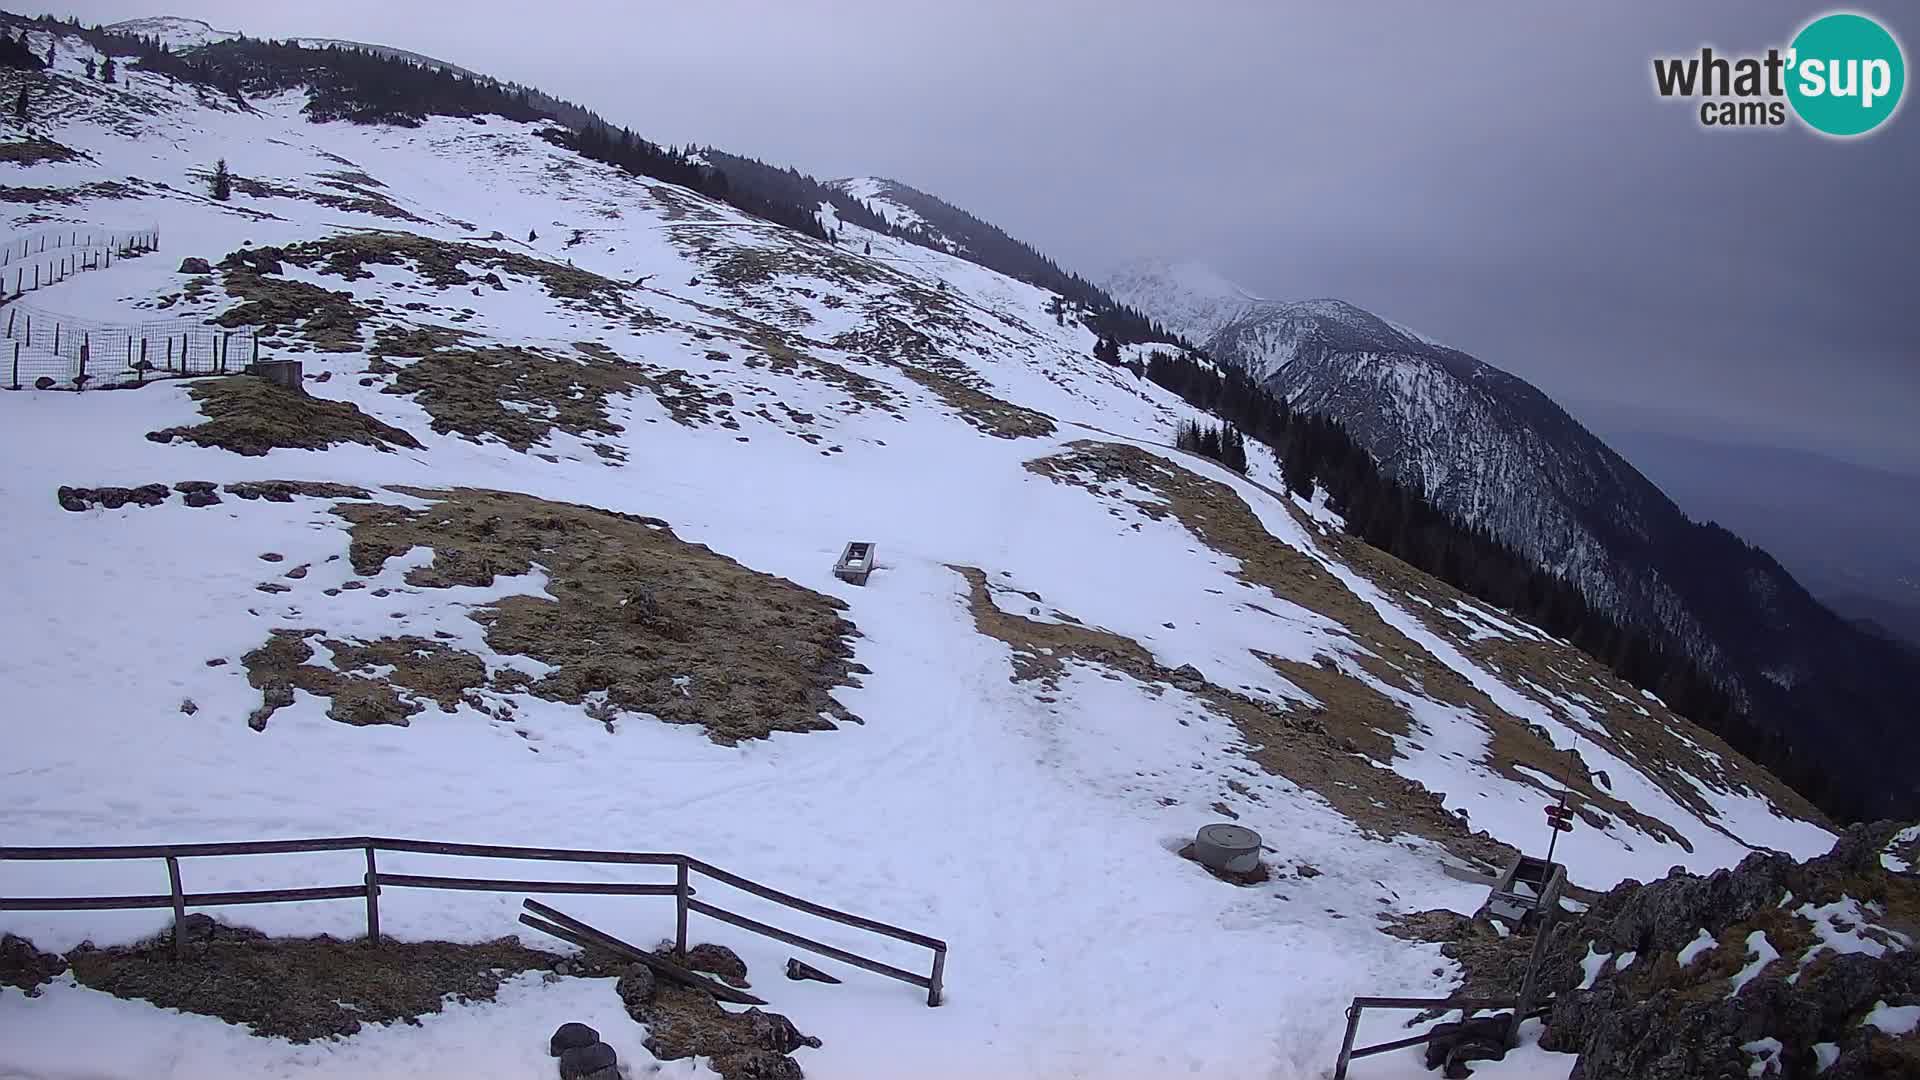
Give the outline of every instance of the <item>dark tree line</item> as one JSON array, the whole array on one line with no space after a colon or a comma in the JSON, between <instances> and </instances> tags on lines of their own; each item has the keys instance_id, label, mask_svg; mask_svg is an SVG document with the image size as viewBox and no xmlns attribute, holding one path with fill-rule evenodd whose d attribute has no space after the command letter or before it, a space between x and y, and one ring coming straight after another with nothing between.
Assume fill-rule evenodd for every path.
<instances>
[{"instance_id":1,"label":"dark tree line","mask_svg":"<svg viewBox=\"0 0 1920 1080\"><path fill-rule=\"evenodd\" d=\"M0 30L0 68L35 71L45 69L48 62L30 49L24 32L16 38L10 29Z\"/></svg>"},{"instance_id":2,"label":"dark tree line","mask_svg":"<svg viewBox=\"0 0 1920 1080\"><path fill-rule=\"evenodd\" d=\"M1155 351L1148 359L1146 378L1227 422L1224 429L1268 446L1279 460L1288 489L1306 498L1320 488L1356 536L1474 597L1515 613L1586 652L1632 685L1657 693L1675 711L1715 733L1792 784L1803 773L1777 738L1762 737L1750 718L1737 712L1717 681L1683 655L1662 648L1647 630L1623 625L1591 607L1577 586L1539 569L1483 529L1464 526L1379 471L1371 456L1330 417L1298 414L1235 366L1220 367L1191 355ZM1245 468L1244 441L1237 468ZM1207 453L1203 428L1199 452Z\"/></svg>"},{"instance_id":3,"label":"dark tree line","mask_svg":"<svg viewBox=\"0 0 1920 1080\"><path fill-rule=\"evenodd\" d=\"M1184 421L1178 426L1175 443L1176 448L1192 452L1216 461L1237 472L1246 473L1248 465L1244 435L1230 424L1205 425L1195 421Z\"/></svg>"}]
</instances>

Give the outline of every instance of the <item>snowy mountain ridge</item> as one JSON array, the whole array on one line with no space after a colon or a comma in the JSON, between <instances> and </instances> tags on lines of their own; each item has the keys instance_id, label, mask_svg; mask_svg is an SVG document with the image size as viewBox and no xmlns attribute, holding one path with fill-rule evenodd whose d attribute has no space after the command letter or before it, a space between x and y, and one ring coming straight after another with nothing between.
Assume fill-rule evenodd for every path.
<instances>
[{"instance_id":1,"label":"snowy mountain ridge","mask_svg":"<svg viewBox=\"0 0 1920 1080\"><path fill-rule=\"evenodd\" d=\"M1093 357L1094 333L1054 314L1056 295L951 254L836 221L832 245L556 146L549 123L431 115L417 128L311 122L302 91L250 98L245 109L129 63L116 85L86 78L92 46L63 36L52 73L0 72L0 93L29 89L34 151L0 210L10 234L156 221L164 247L31 293L39 309L135 332L255 328L266 356L304 364L304 397L243 375L86 390L39 344L23 390L0 390L0 486L17 555L1 567L1 635L10 699L0 829L12 844L163 843L347 834L691 853L798 895L941 935L953 952L944 1007L853 969L840 987L777 978L787 947L703 918L696 931L746 960L757 992L824 1043L795 1053L815 1078L891 1077L938 1045L929 1077L1112 1075L1140 1070L1222 1077L1319 1075L1338 1048L1345 999L1360 993L1447 994L1462 975L1437 942L1388 936L1381 927L1433 908L1472 912L1486 891L1456 878L1545 843L1539 807L1567 796L1581 823L1557 848L1579 887L1732 865L1759 847L1813 855L1834 838L1823 818L1776 779L1564 643L1353 540L1324 505L1286 496L1277 463L1256 447L1247 476L1171 448L1179 425L1210 419L1155 385ZM311 1047L109 993L68 975L0 1009L0 1072L134 1075L161 1055L189 1074L533 1076L556 1020L586 1014L636 1067L657 1057L605 978L527 974L482 1001ZM483 942L514 931L513 896L395 890L380 902L386 935ZM50 951L134 941L165 925L161 911L11 912L0 925ZM1266 882L1232 885L1177 854L1198 826L1224 818L1260 831L1271 849ZM9 864L8 894L151 893L139 864ZM294 888L342 870L314 861L195 860L198 889ZM357 905L313 903L220 912L263 933L356 935ZM672 908L582 896L567 909L640 943L671 929ZM879 568L863 587L831 573L848 540L875 543ZM1527 1044L1511 1076L1570 1064ZM1367 1078L1423 1076L1408 1056L1377 1061ZM382 872L436 874L433 857L382 858ZM207 179L221 157L235 176L231 200L212 199ZM774 919L753 897L713 885L715 900ZM580 880L628 880L615 868L581 865ZM824 922L801 932L867 948ZM57 31L26 27L39 55Z\"/></svg>"},{"instance_id":2,"label":"snowy mountain ridge","mask_svg":"<svg viewBox=\"0 0 1920 1080\"><path fill-rule=\"evenodd\" d=\"M1723 678L1759 727L1798 747L1802 783L1818 783L1859 817L1898 816L1920 805L1920 781L1889 764L1876 747L1920 747L1904 718L1905 681L1919 673L1912 662L1848 626L1819 604L1772 559L1722 530L1690 521L1672 501L1609 447L1530 383L1343 301L1241 301L1211 273L1164 263L1120 275L1108 284L1114 296L1171 326L1187 326L1190 337L1218 360L1239 365L1299 411L1335 417L1388 474L1461 522L1485 530L1538 566L1578 586L1589 602L1624 625L1656 628L1665 646ZM1834 724L1855 735L1837 742L1820 734Z\"/></svg>"},{"instance_id":3,"label":"snowy mountain ridge","mask_svg":"<svg viewBox=\"0 0 1920 1080\"><path fill-rule=\"evenodd\" d=\"M130 19L108 25L104 28L111 33L137 37L154 37L174 51L197 48L211 43L232 40L240 36L239 32L218 29L203 20L177 16L158 16Z\"/></svg>"}]
</instances>

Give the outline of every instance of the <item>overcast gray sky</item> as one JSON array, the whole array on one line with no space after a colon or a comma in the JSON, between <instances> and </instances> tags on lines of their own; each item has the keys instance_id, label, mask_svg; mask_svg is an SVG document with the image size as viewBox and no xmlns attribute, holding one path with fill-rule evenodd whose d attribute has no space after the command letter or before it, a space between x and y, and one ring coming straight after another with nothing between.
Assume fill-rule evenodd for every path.
<instances>
[{"instance_id":1,"label":"overcast gray sky","mask_svg":"<svg viewBox=\"0 0 1920 1080\"><path fill-rule=\"evenodd\" d=\"M266 5L243 0L85 0L56 8L91 22L154 14L184 14L260 36L338 36L406 47L571 98L664 143L701 142L795 166L824 178L865 172L895 177L973 211L1092 277L1138 254L1197 256L1267 296L1348 298L1534 381L1580 415L1810 448L1920 472L1920 336L1913 319L1920 220L1920 115L1911 104L1874 136L1842 143L1797 129L1707 132L1689 106L1653 96L1650 56L1783 45L1820 5L1743 2L1593 5L1022 0L651 3L389 0ZM1865 5L1905 41L1910 63L1920 40L1920 11L1904 5Z\"/></svg>"}]
</instances>

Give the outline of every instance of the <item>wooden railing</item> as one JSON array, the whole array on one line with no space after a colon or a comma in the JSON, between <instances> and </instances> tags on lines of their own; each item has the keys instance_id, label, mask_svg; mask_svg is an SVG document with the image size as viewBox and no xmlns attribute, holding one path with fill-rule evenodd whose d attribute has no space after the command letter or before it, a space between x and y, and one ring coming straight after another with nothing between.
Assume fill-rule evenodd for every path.
<instances>
[{"instance_id":1,"label":"wooden railing","mask_svg":"<svg viewBox=\"0 0 1920 1080\"><path fill-rule=\"evenodd\" d=\"M1394 998L1390 997L1356 997L1347 1011L1347 1022L1342 1046L1332 1076L1334 1080L1346 1080L1350 1060L1426 1044L1432 1040L1434 1033L1431 1029L1420 1034L1370 1046L1354 1048L1361 1016L1365 1009L1418 1010L1461 1010L1464 1019L1479 1011L1514 1009L1518 1000L1510 998L1457 999Z\"/></svg>"},{"instance_id":2,"label":"wooden railing","mask_svg":"<svg viewBox=\"0 0 1920 1080\"><path fill-rule=\"evenodd\" d=\"M377 946L380 940L378 900L383 887L553 894L557 893L674 897L676 901L676 952L686 955L688 915L695 913L927 990L929 1006L940 1005L947 947L945 941L792 896L685 855L464 844L372 837L348 837L278 841L103 847L0 847L0 861L76 861L154 859L165 861L169 882L168 893L70 897L0 897L0 911L61 911L172 908L177 929L188 908L365 898L368 943ZM360 884L263 890L189 893L183 887L179 861L187 858L363 850L367 867ZM695 898L694 873L809 915L932 950L931 974L922 975L783 930ZM677 879L671 884L474 878L385 873L378 870L376 854L380 851L513 860L674 866ZM183 935L177 932L172 936L177 955Z\"/></svg>"}]
</instances>

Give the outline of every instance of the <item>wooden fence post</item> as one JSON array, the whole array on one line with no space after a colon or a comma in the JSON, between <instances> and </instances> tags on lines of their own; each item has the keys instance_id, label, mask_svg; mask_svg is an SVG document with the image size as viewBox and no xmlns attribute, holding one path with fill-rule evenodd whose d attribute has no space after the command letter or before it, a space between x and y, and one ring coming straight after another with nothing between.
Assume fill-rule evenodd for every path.
<instances>
[{"instance_id":1,"label":"wooden fence post","mask_svg":"<svg viewBox=\"0 0 1920 1080\"><path fill-rule=\"evenodd\" d=\"M17 312L9 310L6 336L11 339L15 318Z\"/></svg>"},{"instance_id":2,"label":"wooden fence post","mask_svg":"<svg viewBox=\"0 0 1920 1080\"><path fill-rule=\"evenodd\" d=\"M172 948L173 956L176 961L184 957L183 926L185 913L180 871L177 857L169 855L165 859L169 873L171 894L173 904L174 918L172 937Z\"/></svg>"},{"instance_id":3,"label":"wooden fence post","mask_svg":"<svg viewBox=\"0 0 1920 1080\"><path fill-rule=\"evenodd\" d=\"M18 368L21 345L20 341L15 341L12 368L12 376L11 389L16 390L20 389Z\"/></svg>"},{"instance_id":4,"label":"wooden fence post","mask_svg":"<svg viewBox=\"0 0 1920 1080\"><path fill-rule=\"evenodd\" d=\"M689 891L689 870L687 860L683 857L677 861L676 920L676 956L684 960L687 952L687 935Z\"/></svg>"},{"instance_id":5,"label":"wooden fence post","mask_svg":"<svg viewBox=\"0 0 1920 1080\"><path fill-rule=\"evenodd\" d=\"M165 357L166 368L169 372L173 370L173 343L169 333L166 343L166 359Z\"/></svg>"},{"instance_id":6,"label":"wooden fence post","mask_svg":"<svg viewBox=\"0 0 1920 1080\"><path fill-rule=\"evenodd\" d=\"M944 966L946 955L945 949L935 949L930 981L928 1003L929 1007L936 1007L942 1005Z\"/></svg>"},{"instance_id":7,"label":"wooden fence post","mask_svg":"<svg viewBox=\"0 0 1920 1080\"><path fill-rule=\"evenodd\" d=\"M83 390L87 376L87 364L90 357L90 334L88 334L80 347L78 365L79 369L76 381L76 387Z\"/></svg>"},{"instance_id":8,"label":"wooden fence post","mask_svg":"<svg viewBox=\"0 0 1920 1080\"><path fill-rule=\"evenodd\" d=\"M230 341L232 334L231 330L223 333L221 340L221 358L222 364L221 369L224 374L227 369L227 362L230 357Z\"/></svg>"},{"instance_id":9,"label":"wooden fence post","mask_svg":"<svg viewBox=\"0 0 1920 1080\"><path fill-rule=\"evenodd\" d=\"M53 340L53 351L57 354L60 347L60 342L61 324L56 321L55 328L55 332Z\"/></svg>"},{"instance_id":10,"label":"wooden fence post","mask_svg":"<svg viewBox=\"0 0 1920 1080\"><path fill-rule=\"evenodd\" d=\"M379 947L380 933L377 898L379 891L374 845L369 845L365 848L366 870L367 936L370 947Z\"/></svg>"}]
</instances>

